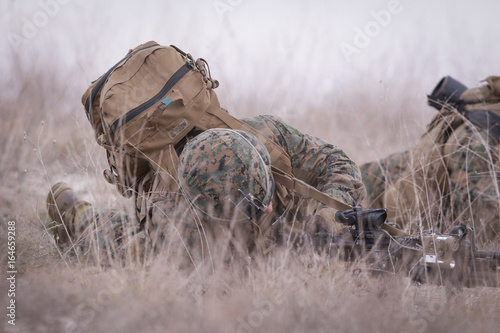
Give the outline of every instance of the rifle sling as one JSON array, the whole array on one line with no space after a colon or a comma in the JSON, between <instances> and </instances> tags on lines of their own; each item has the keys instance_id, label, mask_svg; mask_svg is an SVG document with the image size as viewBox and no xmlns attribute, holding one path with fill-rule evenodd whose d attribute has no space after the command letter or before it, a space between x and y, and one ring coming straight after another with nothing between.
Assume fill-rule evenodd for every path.
<instances>
[{"instance_id":1,"label":"rifle sling","mask_svg":"<svg viewBox=\"0 0 500 333\"><path fill-rule=\"evenodd\" d=\"M402 230L396 228L386 223L384 223L381 227L381 229L385 230L387 232L392 236L405 237L411 237L411 235L407 233Z\"/></svg>"},{"instance_id":2,"label":"rifle sling","mask_svg":"<svg viewBox=\"0 0 500 333\"><path fill-rule=\"evenodd\" d=\"M352 209L352 207L333 198L320 191L304 182L292 176L286 174L286 173L275 167L272 167L272 171L273 177L276 182L297 193L307 198L312 198L328 206L336 209L342 211Z\"/></svg>"}]
</instances>

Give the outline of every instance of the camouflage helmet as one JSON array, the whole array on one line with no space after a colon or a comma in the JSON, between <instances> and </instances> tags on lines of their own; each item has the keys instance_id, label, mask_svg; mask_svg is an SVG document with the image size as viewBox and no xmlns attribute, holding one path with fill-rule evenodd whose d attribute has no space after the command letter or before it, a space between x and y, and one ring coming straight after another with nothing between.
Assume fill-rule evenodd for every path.
<instances>
[{"instance_id":1,"label":"camouflage helmet","mask_svg":"<svg viewBox=\"0 0 500 333\"><path fill-rule=\"evenodd\" d=\"M254 136L244 131L220 128L207 130L198 135L186 144L179 158L178 178L180 187L185 197L197 208L214 220L231 221L229 220L244 221L250 219L257 220L270 204L274 189L274 181L270 170L271 160L268 152L264 145Z\"/></svg>"}]
</instances>

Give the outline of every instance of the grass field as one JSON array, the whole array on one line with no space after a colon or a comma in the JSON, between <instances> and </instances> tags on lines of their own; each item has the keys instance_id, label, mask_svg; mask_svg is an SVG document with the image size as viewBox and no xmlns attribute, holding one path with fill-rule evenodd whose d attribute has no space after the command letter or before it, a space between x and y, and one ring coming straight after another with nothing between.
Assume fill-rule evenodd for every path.
<instances>
[{"instance_id":1,"label":"grass field","mask_svg":"<svg viewBox=\"0 0 500 333\"><path fill-rule=\"evenodd\" d=\"M55 31L55 23L39 31L33 43L37 47L26 54L15 50L6 53L2 65L9 68L9 74L0 91L0 107L2 118L0 125L0 289L0 332L345 332L497 332L500 326L500 289L482 287L461 289L415 284L403 276L373 277L338 262L326 262L322 258L279 253L267 258L260 258L240 267L228 269L221 265L207 265L193 272L178 269L177 263L163 253L142 264L132 262L114 263L103 267L82 262L60 253L44 226L48 220L44 202L50 186L59 181L69 183L81 197L103 208L115 207L131 212L132 202L119 196L114 187L103 181L102 172L106 167L105 152L96 143L79 100L90 81L113 64L113 60L92 62L98 50L103 50L110 31L103 32L103 40L97 43L74 42L68 46L79 56L74 67L59 59L60 53L43 45L44 38L51 47L50 33ZM366 69L362 64L349 67L344 61L331 65L316 52L308 53L309 47L331 50L320 37L320 28L313 41L298 46L298 51L284 63L280 59L258 58L253 63L254 49L242 47L239 38L223 40L237 46L241 57L228 59L223 51L205 48L212 57L197 53L210 61L213 76L222 81L218 93L223 106L236 116L263 114L278 115L304 132L321 137L341 147L356 163L364 163L410 147L425 130L425 126L435 112L426 105L426 95L441 77L442 70L453 69L472 85L498 67L486 65L495 57L470 52L463 63L453 59L454 66L436 70L445 56L434 57L430 55L409 61L387 51L380 53L375 41L373 48L364 50L359 59L371 58ZM9 284L7 244L9 221L15 221L16 243L16 281L15 286L16 326L8 324ZM278 35L281 44L266 52L282 54L296 50ZM316 64L310 67L313 79L309 79L300 61L310 57ZM120 41L118 49L124 52L136 42ZM478 43L472 33L464 37L474 46ZM246 8L244 4L232 12L237 17ZM399 51L412 43L407 40L397 45ZM395 23L388 27L387 34L399 28ZM382 34L379 39L383 45L389 37ZM232 24L237 36L236 20L224 24ZM465 62L479 68L465 68ZM105 59L120 58L113 53ZM232 71L236 66L241 66L241 72ZM418 45L410 48L415 51L422 48ZM226 59L229 70L223 70ZM197 45L192 39L187 46Z\"/></svg>"},{"instance_id":2,"label":"grass field","mask_svg":"<svg viewBox=\"0 0 500 333\"><path fill-rule=\"evenodd\" d=\"M104 207L119 207L130 211L130 202L120 197L101 177L101 171L105 166L104 153L94 142L93 135L77 102L71 103L71 111L52 111L57 102L28 91L26 95L33 97L25 101L3 100L2 149L7 158L2 159L1 223L0 238L7 239L7 221L16 221L16 266L18 271L16 285L17 323L15 327L2 323L9 332L180 332L195 331L218 332L242 332L273 331L277 332L330 331L348 332L369 331L404 331L413 332L457 330L464 331L495 331L499 324L500 289L479 288L450 291L443 287L414 285L406 277L394 276L383 279L354 274L352 269L337 263L326 264L318 258L304 258L280 255L258 260L240 270L206 267L195 273L180 272L171 260L162 255L150 261L147 267L130 263L102 268L61 257L43 226L47 220L45 198L50 185L60 180L68 182L85 199ZM289 121L305 131L324 137L344 148L359 163L396 150L417 139L424 127L413 115L426 106L423 99L417 107L413 101L396 100L402 111L391 114L384 109L391 101L378 105L370 101L370 95L359 99L342 97L350 101L347 107L330 95L332 102L312 111L315 117L295 115ZM1 241L3 268L7 260L6 242ZM342 107L357 111L342 116L337 110ZM1 279L1 290L7 290L6 279ZM250 110L237 110L239 115L252 114ZM239 105L248 104L243 95ZM4 291L0 298L5 305L6 296ZM23 117L19 117L19 110L23 110ZM328 124L323 119L333 119ZM377 130L388 127L393 130Z\"/></svg>"}]
</instances>

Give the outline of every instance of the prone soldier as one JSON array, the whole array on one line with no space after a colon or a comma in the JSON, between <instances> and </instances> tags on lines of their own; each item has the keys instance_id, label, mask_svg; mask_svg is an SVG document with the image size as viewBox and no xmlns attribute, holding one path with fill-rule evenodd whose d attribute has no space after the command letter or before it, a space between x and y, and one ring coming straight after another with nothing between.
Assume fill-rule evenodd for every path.
<instances>
[{"instance_id":1,"label":"prone soldier","mask_svg":"<svg viewBox=\"0 0 500 333\"><path fill-rule=\"evenodd\" d=\"M429 97L429 104L437 108L439 112L428 125L427 131L416 145L404 152L393 154L381 160L364 164L360 167L368 194L364 201L364 207L388 208L388 219L411 231L433 230L437 232L449 232L454 226L463 223L475 228L477 237L482 240L500 240L500 200L499 181L500 163L499 159L500 137L500 77L490 76L483 85L470 89L450 77L443 78Z\"/></svg>"},{"instance_id":2,"label":"prone soldier","mask_svg":"<svg viewBox=\"0 0 500 333\"><path fill-rule=\"evenodd\" d=\"M174 193L168 190L155 192L153 201L148 203L149 210L141 224L134 225L134 219L113 210L96 212L90 203L79 200L69 186L63 183L55 184L46 198L50 218L57 222L54 235L61 246L76 243L82 244L85 251L99 243L101 248L113 254L127 252L142 256L144 247L148 244L153 248L161 248L163 241L175 238L179 246L189 250L191 259L198 254L202 259L223 235L230 235L230 246L240 257L271 252L278 244L305 245L316 232L334 232L336 227L335 214L339 210L316 201L309 193L313 189L335 200L341 209L358 205L366 194L358 167L341 149L318 138L302 133L275 116L259 116L242 120L283 148L290 157L294 178L273 169L270 155L263 143L255 136L245 131L219 128L206 130L187 140L179 157L177 180L180 189ZM138 208L152 196L136 196ZM154 179L157 175L152 171L145 179ZM166 184L155 188L168 189ZM290 186L283 186L288 180Z\"/></svg>"}]
</instances>

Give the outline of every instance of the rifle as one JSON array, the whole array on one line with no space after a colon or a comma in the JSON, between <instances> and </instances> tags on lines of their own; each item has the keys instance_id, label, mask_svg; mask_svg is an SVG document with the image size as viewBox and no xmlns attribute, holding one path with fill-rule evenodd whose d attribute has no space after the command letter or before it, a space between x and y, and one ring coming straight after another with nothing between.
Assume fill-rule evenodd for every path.
<instances>
[{"instance_id":1,"label":"rifle","mask_svg":"<svg viewBox=\"0 0 500 333\"><path fill-rule=\"evenodd\" d=\"M489 286L500 287L500 252L476 250L474 229L463 225L455 226L449 234L431 233L422 233L419 237L391 235L386 229L391 228L386 224L387 208L363 210L358 206L353 209L346 211L338 211L335 217L336 221L346 226L339 234L321 232L316 234L313 240L316 249L346 261L362 260L367 264L369 269L376 274L390 272L406 274L417 282L426 283L460 285L468 287L479 286Z\"/></svg>"}]
</instances>

